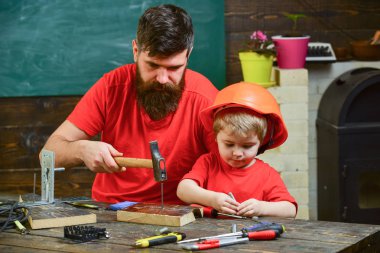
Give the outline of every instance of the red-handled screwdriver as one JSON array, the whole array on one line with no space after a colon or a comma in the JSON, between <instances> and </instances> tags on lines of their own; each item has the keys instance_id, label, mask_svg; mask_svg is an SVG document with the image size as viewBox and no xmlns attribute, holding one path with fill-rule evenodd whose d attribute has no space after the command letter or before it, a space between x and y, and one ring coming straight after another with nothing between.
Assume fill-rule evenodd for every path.
<instances>
[{"instance_id":1,"label":"red-handled screwdriver","mask_svg":"<svg viewBox=\"0 0 380 253\"><path fill-rule=\"evenodd\" d=\"M246 243L248 240L248 238L225 238L223 239L215 239L202 241L194 244L182 245L182 248L186 250L196 251L200 250L204 250L222 247L241 243Z\"/></svg>"},{"instance_id":2,"label":"red-handled screwdriver","mask_svg":"<svg viewBox=\"0 0 380 253\"><path fill-rule=\"evenodd\" d=\"M239 232L233 237L216 238L212 238L200 241L196 243L184 245L181 247L186 250L194 250L192 251L211 249L240 243L244 243L248 241L257 240L271 240L275 239L278 235L277 231L271 230L266 231L252 232L245 233Z\"/></svg>"},{"instance_id":3,"label":"red-handled screwdriver","mask_svg":"<svg viewBox=\"0 0 380 253\"><path fill-rule=\"evenodd\" d=\"M266 230L266 231L248 232L243 232L241 236L244 237L248 237L250 241L251 240L272 240L276 238L280 235L277 230Z\"/></svg>"},{"instance_id":4,"label":"red-handled screwdriver","mask_svg":"<svg viewBox=\"0 0 380 253\"><path fill-rule=\"evenodd\" d=\"M189 243L192 242L196 242L207 241L216 239L229 238L239 238L244 237L242 238L247 238L250 240L272 240L277 238L280 234L275 230L266 230L268 231L247 232L240 232L230 233L212 236L204 237L179 241L178 240L177 244Z\"/></svg>"}]
</instances>

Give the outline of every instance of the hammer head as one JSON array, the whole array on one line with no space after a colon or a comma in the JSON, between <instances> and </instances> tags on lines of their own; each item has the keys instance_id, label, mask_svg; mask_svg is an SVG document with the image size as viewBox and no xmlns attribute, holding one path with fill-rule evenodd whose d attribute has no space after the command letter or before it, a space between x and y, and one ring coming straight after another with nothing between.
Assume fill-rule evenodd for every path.
<instances>
[{"instance_id":1,"label":"hammer head","mask_svg":"<svg viewBox=\"0 0 380 253\"><path fill-rule=\"evenodd\" d=\"M161 182L167 180L167 176L165 160L161 155L158 148L158 144L157 141L151 141L150 144L150 146L152 161L154 173L154 177L157 182Z\"/></svg>"}]
</instances>

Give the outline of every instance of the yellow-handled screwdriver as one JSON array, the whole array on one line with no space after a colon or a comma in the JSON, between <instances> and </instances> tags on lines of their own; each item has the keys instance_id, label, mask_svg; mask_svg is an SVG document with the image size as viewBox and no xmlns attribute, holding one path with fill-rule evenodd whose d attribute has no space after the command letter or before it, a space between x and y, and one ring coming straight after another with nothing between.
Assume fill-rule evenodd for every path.
<instances>
[{"instance_id":1,"label":"yellow-handled screwdriver","mask_svg":"<svg viewBox=\"0 0 380 253\"><path fill-rule=\"evenodd\" d=\"M135 244L135 246L143 248L152 246L175 242L183 240L187 236L183 233L175 232L169 232L171 233L163 234L147 238L137 240Z\"/></svg>"}]
</instances>

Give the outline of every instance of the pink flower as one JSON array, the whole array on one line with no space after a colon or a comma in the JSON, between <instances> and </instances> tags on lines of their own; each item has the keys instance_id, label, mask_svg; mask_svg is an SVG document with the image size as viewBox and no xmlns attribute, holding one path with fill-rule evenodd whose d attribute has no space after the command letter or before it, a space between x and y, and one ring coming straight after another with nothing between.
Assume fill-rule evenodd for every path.
<instances>
[{"instance_id":1,"label":"pink flower","mask_svg":"<svg viewBox=\"0 0 380 253\"><path fill-rule=\"evenodd\" d=\"M262 31L258 30L258 31L253 32L251 36L250 37L251 40L257 40L261 42L263 42L267 41L267 37Z\"/></svg>"},{"instance_id":2,"label":"pink flower","mask_svg":"<svg viewBox=\"0 0 380 253\"><path fill-rule=\"evenodd\" d=\"M247 42L245 51L252 51L261 54L270 55L274 55L276 54L275 49L271 40L269 40L266 34L260 30L258 30L253 32L250 36L250 41Z\"/></svg>"}]
</instances>

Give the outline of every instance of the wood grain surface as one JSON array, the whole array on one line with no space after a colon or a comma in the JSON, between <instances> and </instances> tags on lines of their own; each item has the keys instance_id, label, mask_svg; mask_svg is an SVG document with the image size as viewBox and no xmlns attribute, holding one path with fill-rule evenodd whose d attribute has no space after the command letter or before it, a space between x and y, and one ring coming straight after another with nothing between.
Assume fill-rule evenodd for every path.
<instances>
[{"instance_id":1,"label":"wood grain surface","mask_svg":"<svg viewBox=\"0 0 380 253\"><path fill-rule=\"evenodd\" d=\"M64 203L60 203L58 204L53 204L36 206L30 207L30 214L28 218L29 223L32 229L37 229L57 227L86 224L92 223L96 223L96 214L88 212L86 209L80 208L76 208Z\"/></svg>"},{"instance_id":2,"label":"wood grain surface","mask_svg":"<svg viewBox=\"0 0 380 253\"><path fill-rule=\"evenodd\" d=\"M138 203L127 208L117 211L117 220L120 221L148 224L167 226L183 226L195 220L195 217L193 211L194 207L179 205L164 205L162 209L159 204L143 203Z\"/></svg>"},{"instance_id":3,"label":"wood grain surface","mask_svg":"<svg viewBox=\"0 0 380 253\"><path fill-rule=\"evenodd\" d=\"M234 245L211 250L216 253L225 252L290 252L294 253L303 252L380 252L380 225L374 225L313 221L286 219L280 219L268 217L260 220L280 223L286 227L286 231L278 239L269 241L251 241L245 244ZM97 223L91 225L105 229L110 233L110 240L100 240L79 244L63 238L63 228L54 228L34 230L28 235L21 235L15 230L7 230L1 234L0 243L0 252L7 252L117 252L184 252L177 244L171 243L144 249L137 249L133 246L136 240L153 236L163 226L120 222L116 222L116 212L103 210L91 210L97 217ZM229 233L232 225L236 224L238 230L255 224L248 220L235 220L200 218L184 226L171 228L172 231L186 233L186 239L190 239L221 234Z\"/></svg>"}]
</instances>

